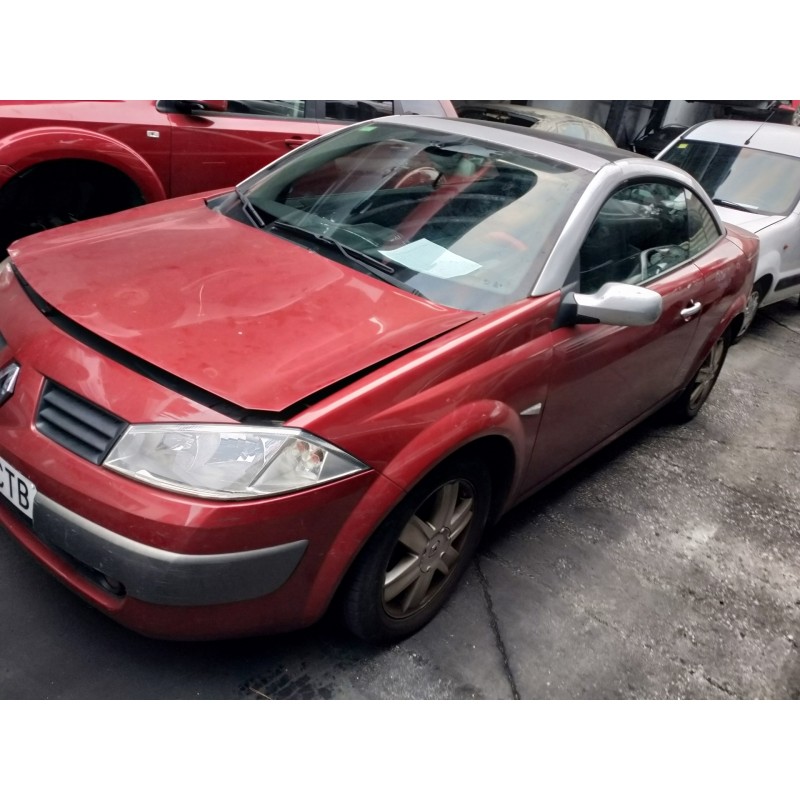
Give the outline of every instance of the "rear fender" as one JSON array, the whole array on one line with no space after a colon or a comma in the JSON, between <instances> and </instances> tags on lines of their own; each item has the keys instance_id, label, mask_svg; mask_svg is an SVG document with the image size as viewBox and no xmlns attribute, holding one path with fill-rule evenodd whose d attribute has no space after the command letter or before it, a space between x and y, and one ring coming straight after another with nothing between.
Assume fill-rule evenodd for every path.
<instances>
[{"instance_id":1,"label":"rear fender","mask_svg":"<svg viewBox=\"0 0 800 800\"><path fill-rule=\"evenodd\" d=\"M743 295L738 295L727 311L712 330L704 343L703 347L698 350L695 358L684 377L683 386L687 385L697 371L717 340L724 335L728 335L728 345L732 343L741 324L747 299Z\"/></svg>"}]
</instances>

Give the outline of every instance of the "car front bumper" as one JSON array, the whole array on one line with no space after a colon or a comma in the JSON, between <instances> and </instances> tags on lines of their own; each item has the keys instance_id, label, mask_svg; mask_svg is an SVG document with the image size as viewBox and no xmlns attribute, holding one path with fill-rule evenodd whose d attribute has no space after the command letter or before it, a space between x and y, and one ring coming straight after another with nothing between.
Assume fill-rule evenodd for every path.
<instances>
[{"instance_id":1,"label":"car front bumper","mask_svg":"<svg viewBox=\"0 0 800 800\"><path fill-rule=\"evenodd\" d=\"M276 633L306 627L321 617L356 548L375 523L373 514L381 512L369 501L370 487L387 489L395 498L397 489L373 473L362 473L313 490L256 503L194 505L194 525L164 526L171 506L182 507L187 498L163 497L125 479L95 468L97 483L112 485L121 480L130 484L130 506L113 509L113 521L102 524L88 517L107 512L102 507L103 485L90 497L75 492L59 502L37 490L31 518L18 511L4 498L0 498L0 529L4 529L45 568L77 595L125 627L150 637L181 640L221 639ZM128 535L128 531L146 532L148 541ZM74 502L80 513L63 505Z\"/></svg>"},{"instance_id":2,"label":"car front bumper","mask_svg":"<svg viewBox=\"0 0 800 800\"><path fill-rule=\"evenodd\" d=\"M266 595L283 585L297 566L309 543L304 540L243 552L199 555L172 552L128 539L81 516L40 494L34 503L31 533L44 543L74 562L83 571L112 593L129 596L144 602L174 606L190 606L236 602Z\"/></svg>"}]
</instances>

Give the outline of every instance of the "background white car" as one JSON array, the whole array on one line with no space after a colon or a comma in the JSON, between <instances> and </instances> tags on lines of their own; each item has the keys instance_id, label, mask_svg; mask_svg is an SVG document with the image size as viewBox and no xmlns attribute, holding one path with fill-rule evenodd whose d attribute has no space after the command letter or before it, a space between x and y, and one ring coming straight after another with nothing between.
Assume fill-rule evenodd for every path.
<instances>
[{"instance_id":1,"label":"background white car","mask_svg":"<svg viewBox=\"0 0 800 800\"><path fill-rule=\"evenodd\" d=\"M604 128L589 119L563 112L513 103L478 101L459 101L455 104L458 115L463 118L489 121L534 128L538 131L550 132L601 144L616 147L614 140Z\"/></svg>"},{"instance_id":2,"label":"background white car","mask_svg":"<svg viewBox=\"0 0 800 800\"><path fill-rule=\"evenodd\" d=\"M790 125L739 120L711 120L692 127L666 147L656 158L682 167L699 181L717 206L722 219L756 234L760 241L760 254L753 286L740 336L748 329L759 307L780 301L800 293L800 128Z\"/></svg>"}]
</instances>

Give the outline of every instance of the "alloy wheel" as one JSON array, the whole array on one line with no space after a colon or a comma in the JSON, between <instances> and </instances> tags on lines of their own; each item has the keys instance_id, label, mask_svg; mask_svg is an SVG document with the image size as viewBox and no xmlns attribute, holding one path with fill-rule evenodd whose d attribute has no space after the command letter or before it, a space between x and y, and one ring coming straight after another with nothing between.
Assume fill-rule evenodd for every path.
<instances>
[{"instance_id":1,"label":"alloy wheel","mask_svg":"<svg viewBox=\"0 0 800 800\"><path fill-rule=\"evenodd\" d=\"M408 617L427 605L447 584L461 555L468 537L464 535L472 521L475 510L475 490L467 480L459 479L445 483L432 492L419 506L402 529L387 565L383 590L383 606L386 614L394 618Z\"/></svg>"},{"instance_id":2,"label":"alloy wheel","mask_svg":"<svg viewBox=\"0 0 800 800\"><path fill-rule=\"evenodd\" d=\"M721 337L714 345L698 371L689 399L689 410L694 411L701 407L709 395L715 383L723 364L726 346L725 341Z\"/></svg>"},{"instance_id":3,"label":"alloy wheel","mask_svg":"<svg viewBox=\"0 0 800 800\"><path fill-rule=\"evenodd\" d=\"M754 319L759 307L761 300L761 294L759 290L754 287L749 296L744 310L743 321L737 336L737 340L741 338L749 329Z\"/></svg>"}]
</instances>

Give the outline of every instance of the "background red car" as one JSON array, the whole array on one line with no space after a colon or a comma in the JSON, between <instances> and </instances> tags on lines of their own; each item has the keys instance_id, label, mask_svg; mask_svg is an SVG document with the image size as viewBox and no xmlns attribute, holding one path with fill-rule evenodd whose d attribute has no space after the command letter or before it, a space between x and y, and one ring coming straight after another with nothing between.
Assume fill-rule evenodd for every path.
<instances>
[{"instance_id":1,"label":"background red car","mask_svg":"<svg viewBox=\"0 0 800 800\"><path fill-rule=\"evenodd\" d=\"M255 100L200 101L190 100L0 101L0 253L16 237L162 199L233 185L273 160L321 134L355 121L396 114L457 116L450 101L424 100Z\"/></svg>"}]
</instances>

